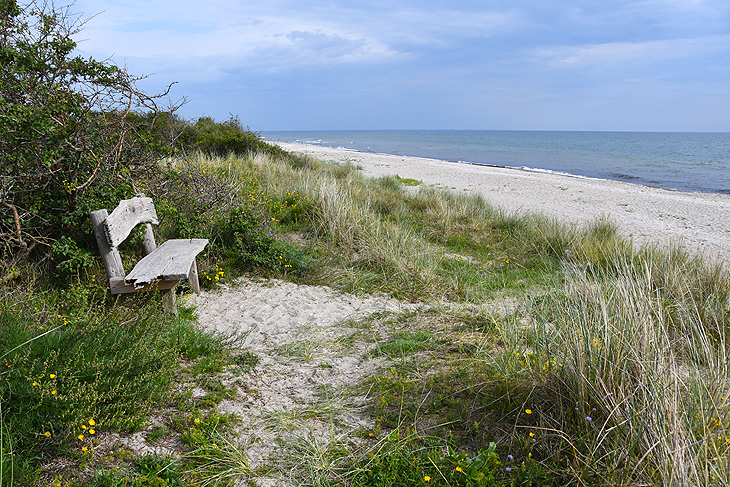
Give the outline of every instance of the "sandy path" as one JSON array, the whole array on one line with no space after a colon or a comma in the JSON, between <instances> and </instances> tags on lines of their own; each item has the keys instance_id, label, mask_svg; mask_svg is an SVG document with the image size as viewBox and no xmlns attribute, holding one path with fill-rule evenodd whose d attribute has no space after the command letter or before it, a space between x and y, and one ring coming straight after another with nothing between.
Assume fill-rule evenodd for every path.
<instances>
[{"instance_id":1,"label":"sandy path","mask_svg":"<svg viewBox=\"0 0 730 487\"><path fill-rule=\"evenodd\" d=\"M250 372L240 374L230 369L217 375L225 385L236 390L236 398L223 400L215 407L219 412L236 414L241 423L229 438L245 456L253 474L241 474L233 480L236 487L249 486L252 479L259 487L292 487L308 475L306 471L317 456L336 446L357 452L362 444L358 432L371 430L373 422L365 409L367 392L358 385L385 364L384 359L370 356L369 351L390 332L381 322L387 315L422 307L381 296L360 297L339 292L325 286L298 285L280 280L251 280L243 278L231 284L220 284L215 290L186 296L185 302L196 307L201 327L211 332L237 338L234 347L255 353L260 361ZM170 435L152 444L148 439L155 426L170 420L164 412L152 418L146 428L133 434L110 432L100 434L101 443L96 452L101 456L121 446L139 456L152 454L162 456L180 457L185 448L176 435ZM198 386L192 390L192 399L202 399L206 393Z\"/></svg>"},{"instance_id":2,"label":"sandy path","mask_svg":"<svg viewBox=\"0 0 730 487\"><path fill-rule=\"evenodd\" d=\"M492 203L508 211L523 211L536 212L578 223L586 223L606 215L618 223L621 232L639 244L680 242L688 249L727 259L730 255L730 195L670 191L628 183L512 169L400 156L369 153L310 145L275 142L284 149L303 153L322 160L354 163L361 167L366 176L397 175L422 181L426 184L482 194Z\"/></svg>"},{"instance_id":3,"label":"sandy path","mask_svg":"<svg viewBox=\"0 0 730 487\"><path fill-rule=\"evenodd\" d=\"M219 403L218 410L236 414L243 420L238 442L247 445L246 452L252 468L263 465L279 467L293 460L292 471L297 470L296 459L291 459L292 449L326 447L333 441L354 442L352 432L358 429L371 427L371 421L362 409L367 391L352 390L363 377L374 372L383 362L368 356L373 341L350 338L361 331L353 321L380 312L398 312L415 306L380 296L362 298L335 291L328 287L301 285L275 280L251 281L245 279L233 286L220 286L218 290L188 297L188 302L197 306L200 325L211 332L241 336L241 346L257 355L260 361L250 374L238 379L245 381L236 399ZM258 486L288 485L285 474L255 478ZM379 334L376 329L367 332Z\"/></svg>"}]
</instances>

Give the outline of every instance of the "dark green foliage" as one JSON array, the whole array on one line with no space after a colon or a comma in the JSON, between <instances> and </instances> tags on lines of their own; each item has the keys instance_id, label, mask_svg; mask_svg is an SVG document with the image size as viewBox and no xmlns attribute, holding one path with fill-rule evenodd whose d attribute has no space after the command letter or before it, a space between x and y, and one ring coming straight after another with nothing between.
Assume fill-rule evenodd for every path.
<instances>
[{"instance_id":1,"label":"dark green foliage","mask_svg":"<svg viewBox=\"0 0 730 487\"><path fill-rule=\"evenodd\" d=\"M160 239L206 236L212 223L205 214L219 209L221 200L230 201L231 189L210 173L193 174L184 170L160 170L157 163L164 156L181 156L200 151L216 155L264 153L278 157L288 157L284 150L267 144L233 117L222 123L205 116L191 123L176 116L174 105L167 111L157 110L156 99L136 89L134 78L115 65L74 55L75 37L83 23L69 14L68 8L58 9L51 4L19 6L15 1L7 0L0 3L0 253L0 280L14 264L32 254L29 250L51 252L50 262L60 278L79 280L84 272L92 269L98 252L88 224L88 212L102 208L113 210L119 202L141 191L156 198L159 209L167 221ZM245 255L235 260L240 264L290 272L303 262L286 243L268 239L264 228L253 244L242 249ZM283 198L280 212L285 224L296 223L303 211ZM247 227L246 235L257 235ZM148 187L145 182L159 183Z\"/></svg>"},{"instance_id":2,"label":"dark green foliage","mask_svg":"<svg viewBox=\"0 0 730 487\"><path fill-rule=\"evenodd\" d=\"M91 487L175 487L186 485L182 479L183 473L178 461L165 456L146 455L137 459L134 472L127 472L115 469L97 471L87 485Z\"/></svg>"},{"instance_id":3,"label":"dark green foliage","mask_svg":"<svg viewBox=\"0 0 730 487\"><path fill-rule=\"evenodd\" d=\"M179 462L169 457L154 455L147 455L138 459L136 463L140 474L135 480L134 487L174 487L183 485L181 478L182 477L179 466Z\"/></svg>"},{"instance_id":4,"label":"dark green foliage","mask_svg":"<svg viewBox=\"0 0 730 487\"><path fill-rule=\"evenodd\" d=\"M276 237L271 223L264 220L246 208L234 208L229 214L227 219L219 221L215 228L213 237L218 241L224 250L225 256L236 266L242 269L254 269L281 272L299 272L305 269L308 261L306 253L285 241Z\"/></svg>"},{"instance_id":5,"label":"dark green foliage","mask_svg":"<svg viewBox=\"0 0 730 487\"><path fill-rule=\"evenodd\" d=\"M228 164L181 162L171 169L161 169L152 175L142 187L155 201L160 223L155 232L159 241L175 238L206 237L211 242L198 262L203 287L214 285L224 274L235 278L247 271L271 275L300 274L307 270L310 260L306 252L293 244L283 233L297 229L307 222L314 210L311 202L296 189L288 188L274 194L263 189L255 168L250 167L250 159L236 158Z\"/></svg>"},{"instance_id":6,"label":"dark green foliage","mask_svg":"<svg viewBox=\"0 0 730 487\"><path fill-rule=\"evenodd\" d=\"M397 434L392 434L387 440L382 449L353 469L354 474L351 485L359 487L376 487L429 485L426 480L427 472L431 473L432 466L430 460L435 456L433 451L424 451L419 445L413 444L407 446L398 441Z\"/></svg>"},{"instance_id":7,"label":"dark green foliage","mask_svg":"<svg viewBox=\"0 0 730 487\"><path fill-rule=\"evenodd\" d=\"M466 486L480 486L497 485L497 477L502 475L502 465L496 452L496 444L492 441L487 450L480 450L475 457L465 453L457 454L449 447L448 454L444 459L449 468L442 471L443 476L449 475L452 480L464 482Z\"/></svg>"},{"instance_id":8,"label":"dark green foliage","mask_svg":"<svg viewBox=\"0 0 730 487\"><path fill-rule=\"evenodd\" d=\"M316 210L311 200L301 194L298 190L291 188L285 188L281 194L272 196L268 206L276 221L281 226L295 227L306 222Z\"/></svg>"},{"instance_id":9,"label":"dark green foliage","mask_svg":"<svg viewBox=\"0 0 730 487\"><path fill-rule=\"evenodd\" d=\"M278 147L264 143L257 134L244 127L236 116L224 122L217 122L209 117L201 117L194 123L187 123L175 143L176 149L184 155L191 151L198 150L210 155L225 156L232 154L246 155L256 153L262 153L282 157L287 153Z\"/></svg>"},{"instance_id":10,"label":"dark green foliage","mask_svg":"<svg viewBox=\"0 0 730 487\"><path fill-rule=\"evenodd\" d=\"M138 172L159 155L150 144L133 136L143 132L135 122L152 123L153 119L127 117L130 108L155 106L154 99L134 88L135 79L117 66L72 54L77 45L72 38L80 30L81 22L69 14L69 10L56 8L51 4L32 3L21 8L14 0L5 0L0 5L0 181L0 255L16 255L42 244L51 244L64 236L75 240L78 248L72 248L67 240L57 247L58 258L67 263L65 271L72 272L85 265L83 230L88 209L100 209L102 201L117 200L119 192L129 188Z\"/></svg>"}]
</instances>

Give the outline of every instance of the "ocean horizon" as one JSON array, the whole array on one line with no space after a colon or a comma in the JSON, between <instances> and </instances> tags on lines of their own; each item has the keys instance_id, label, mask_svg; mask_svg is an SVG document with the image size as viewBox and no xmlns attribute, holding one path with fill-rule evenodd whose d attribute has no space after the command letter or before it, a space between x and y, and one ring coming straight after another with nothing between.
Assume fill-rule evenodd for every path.
<instances>
[{"instance_id":1,"label":"ocean horizon","mask_svg":"<svg viewBox=\"0 0 730 487\"><path fill-rule=\"evenodd\" d=\"M670 190L730 194L730 133L668 132L603 132L543 131L455 130L327 130L323 131L264 131L259 134L267 141L293 142L360 151L418 157L546 172L562 173L582 177L623 181Z\"/></svg>"}]
</instances>

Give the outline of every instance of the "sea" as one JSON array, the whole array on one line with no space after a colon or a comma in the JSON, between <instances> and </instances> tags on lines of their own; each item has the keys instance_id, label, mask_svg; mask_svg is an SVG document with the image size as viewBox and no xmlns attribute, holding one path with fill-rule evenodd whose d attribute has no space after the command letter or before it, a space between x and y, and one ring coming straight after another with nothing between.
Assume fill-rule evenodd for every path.
<instances>
[{"instance_id":1,"label":"sea","mask_svg":"<svg viewBox=\"0 0 730 487\"><path fill-rule=\"evenodd\" d=\"M259 133L267 141L294 142L369 152L419 157L503 167L518 168L531 171L560 173L583 177L623 181L678 191L730 194L730 133L621 132L449 130L379 130L349 131L268 131Z\"/></svg>"}]
</instances>

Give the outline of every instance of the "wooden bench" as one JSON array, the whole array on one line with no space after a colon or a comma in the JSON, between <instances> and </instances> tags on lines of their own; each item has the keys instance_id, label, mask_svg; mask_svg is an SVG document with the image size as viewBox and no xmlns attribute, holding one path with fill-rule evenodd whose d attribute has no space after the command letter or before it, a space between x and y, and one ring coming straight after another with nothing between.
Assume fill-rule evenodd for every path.
<instances>
[{"instance_id":1,"label":"wooden bench","mask_svg":"<svg viewBox=\"0 0 730 487\"><path fill-rule=\"evenodd\" d=\"M162 290L164 310L176 313L174 288L181 279L187 279L195 292L200 293L196 262L196 257L208 243L208 239L182 239L168 240L157 248L151 224L158 224L158 218L151 198L138 195L133 198L122 201L110 215L105 209L91 211L90 216L95 237L102 257L112 294L129 293L150 290ZM146 227L143 243L145 255L127 275L125 273L117 247L126 240L134 228L143 222Z\"/></svg>"}]
</instances>

